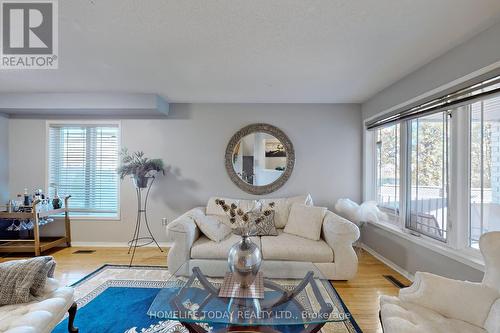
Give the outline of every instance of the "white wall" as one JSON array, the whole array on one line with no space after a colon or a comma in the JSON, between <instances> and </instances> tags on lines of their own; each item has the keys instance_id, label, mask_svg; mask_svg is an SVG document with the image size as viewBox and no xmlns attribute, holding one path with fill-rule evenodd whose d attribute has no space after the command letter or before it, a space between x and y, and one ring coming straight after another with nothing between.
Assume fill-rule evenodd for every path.
<instances>
[{"instance_id":1,"label":"white wall","mask_svg":"<svg viewBox=\"0 0 500 333\"><path fill-rule=\"evenodd\" d=\"M9 198L9 171L8 162L9 156L8 133L8 129L9 119L1 114L0 117L0 205L4 205Z\"/></svg>"},{"instance_id":2,"label":"white wall","mask_svg":"<svg viewBox=\"0 0 500 333\"><path fill-rule=\"evenodd\" d=\"M406 102L423 94L500 61L500 22L492 27L407 76L374 96L362 105L362 116L364 120L399 104ZM483 273L464 264L429 250L424 247L403 239L375 226L369 225L362 230L362 241L381 255L412 274L418 271L427 271L454 278L476 281L482 279Z\"/></svg>"},{"instance_id":3,"label":"white wall","mask_svg":"<svg viewBox=\"0 0 500 333\"><path fill-rule=\"evenodd\" d=\"M348 197L361 200L361 114L359 105L293 104L174 104L167 119L142 120L122 119L122 145L133 151L143 149L148 156L162 158L171 168L166 177L160 179L154 187L150 200L149 218L153 232L161 242L165 240L164 229L160 223L162 216L171 220L192 207L204 205L211 195L221 195L233 197L252 197L236 187L227 176L224 166L224 156L226 145L233 134L243 126L257 122L267 122L280 128L289 136L295 146L296 162L294 172L284 187L271 195L275 197L300 194L310 192L318 205L332 207L339 197ZM41 119L10 119L10 148L12 152L10 160L10 193L22 191L24 187L35 188L44 187L46 174L46 121ZM121 187L121 222L88 221L72 221L72 234L74 242L125 242L132 236L136 209L135 193L130 180L125 180ZM31 154L19 153L28 150ZM53 226L51 233L57 232Z\"/></svg>"}]
</instances>

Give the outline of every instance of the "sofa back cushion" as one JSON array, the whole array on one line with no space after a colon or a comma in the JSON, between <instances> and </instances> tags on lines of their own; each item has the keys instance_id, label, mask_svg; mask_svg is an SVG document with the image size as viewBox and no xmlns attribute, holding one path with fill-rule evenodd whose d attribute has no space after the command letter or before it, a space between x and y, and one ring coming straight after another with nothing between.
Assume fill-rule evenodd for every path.
<instances>
[{"instance_id":1,"label":"sofa back cushion","mask_svg":"<svg viewBox=\"0 0 500 333\"><path fill-rule=\"evenodd\" d=\"M206 215L227 216L220 206L219 206L214 202L217 198L225 201L228 205L234 203L244 211L260 210L262 208L267 208L270 202L275 202L274 211L274 220L276 228L281 229L286 226L290 212L291 206L295 203L303 204L309 206L313 206L313 201L310 194L285 198L268 198L256 200L237 199L218 197L211 197L208 201L206 211Z\"/></svg>"},{"instance_id":2,"label":"sofa back cushion","mask_svg":"<svg viewBox=\"0 0 500 333\"><path fill-rule=\"evenodd\" d=\"M210 197L207 203L206 215L212 215L225 216L227 215L221 207L215 203L215 200L218 199L224 200L228 205L235 204L245 212L250 211L256 211L254 210L260 211L261 206L259 200L253 200L237 199L218 197Z\"/></svg>"},{"instance_id":3,"label":"sofa back cushion","mask_svg":"<svg viewBox=\"0 0 500 333\"><path fill-rule=\"evenodd\" d=\"M305 238L317 241L320 240L321 230L325 214L327 209L323 207L308 206L304 204L296 204L298 203L292 205L288 221L284 229L284 232Z\"/></svg>"}]
</instances>

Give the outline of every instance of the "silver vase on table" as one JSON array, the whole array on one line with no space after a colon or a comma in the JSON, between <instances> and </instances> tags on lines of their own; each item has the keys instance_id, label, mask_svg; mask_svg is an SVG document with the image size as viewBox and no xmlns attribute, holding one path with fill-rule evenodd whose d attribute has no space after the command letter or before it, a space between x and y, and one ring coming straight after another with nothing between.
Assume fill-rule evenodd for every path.
<instances>
[{"instance_id":1,"label":"silver vase on table","mask_svg":"<svg viewBox=\"0 0 500 333\"><path fill-rule=\"evenodd\" d=\"M243 235L240 241L232 246L229 251L228 262L229 269L234 275L242 288L248 288L254 281L261 266L262 260L262 255L258 246L252 242L249 236Z\"/></svg>"}]
</instances>

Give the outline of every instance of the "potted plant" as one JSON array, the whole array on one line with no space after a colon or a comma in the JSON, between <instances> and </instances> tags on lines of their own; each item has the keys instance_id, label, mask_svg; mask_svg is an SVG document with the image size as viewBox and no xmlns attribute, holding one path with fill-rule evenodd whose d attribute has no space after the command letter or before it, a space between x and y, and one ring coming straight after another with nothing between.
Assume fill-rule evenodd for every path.
<instances>
[{"instance_id":1,"label":"potted plant","mask_svg":"<svg viewBox=\"0 0 500 333\"><path fill-rule=\"evenodd\" d=\"M143 151L138 151L130 154L126 148L125 148L120 152L122 164L117 171L119 173L122 180L128 175L132 176L136 187L139 188L146 188L148 185L148 181L156 172L162 172L165 176L165 171L164 164L162 159L152 159L145 157Z\"/></svg>"}]
</instances>

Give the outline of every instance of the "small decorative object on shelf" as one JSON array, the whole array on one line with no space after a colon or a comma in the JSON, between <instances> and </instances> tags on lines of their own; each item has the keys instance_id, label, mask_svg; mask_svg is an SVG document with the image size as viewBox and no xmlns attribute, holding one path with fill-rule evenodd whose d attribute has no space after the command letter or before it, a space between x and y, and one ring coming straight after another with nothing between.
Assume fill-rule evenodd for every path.
<instances>
[{"instance_id":1,"label":"small decorative object on shelf","mask_svg":"<svg viewBox=\"0 0 500 333\"><path fill-rule=\"evenodd\" d=\"M15 205L13 201L14 200L9 200L7 204L7 213L12 213L14 210Z\"/></svg>"},{"instance_id":2,"label":"small decorative object on shelf","mask_svg":"<svg viewBox=\"0 0 500 333\"><path fill-rule=\"evenodd\" d=\"M165 176L165 167L162 159L150 159L144 156L144 152L140 151L130 154L126 148L121 151L122 164L117 170L122 180L127 176L131 176L136 189L138 209L135 230L132 239L128 242L129 246L128 255L132 250L132 255L129 266L132 265L135 254L136 248L148 245L154 242L161 252L163 251L154 237L150 229L147 218L147 207L148 199L151 187L155 179L155 175L161 171ZM144 214L144 220L149 236L140 236L141 230L141 221ZM142 193L144 189L147 189L144 199Z\"/></svg>"},{"instance_id":3,"label":"small decorative object on shelf","mask_svg":"<svg viewBox=\"0 0 500 333\"><path fill-rule=\"evenodd\" d=\"M28 189L26 187L24 190L24 203L23 201L24 206L29 206L31 203L30 197L28 193Z\"/></svg>"},{"instance_id":4,"label":"small decorative object on shelf","mask_svg":"<svg viewBox=\"0 0 500 333\"><path fill-rule=\"evenodd\" d=\"M54 188L54 196L52 200L52 205L54 209L58 209L62 207L62 202L58 194L58 190L57 185L56 183L51 183L50 186Z\"/></svg>"},{"instance_id":5,"label":"small decorative object on shelf","mask_svg":"<svg viewBox=\"0 0 500 333\"><path fill-rule=\"evenodd\" d=\"M228 262L229 269L240 284L241 288L247 288L251 286L255 279L262 263L262 255L258 246L251 241L250 237L257 224L261 223L264 217L270 215L274 206L274 202L269 203L268 207L261 212L253 212L251 219L249 211L245 212L234 203L228 204L224 200L216 199L216 204L220 206L229 217L231 224L235 225L236 232L243 238L229 249Z\"/></svg>"}]
</instances>

